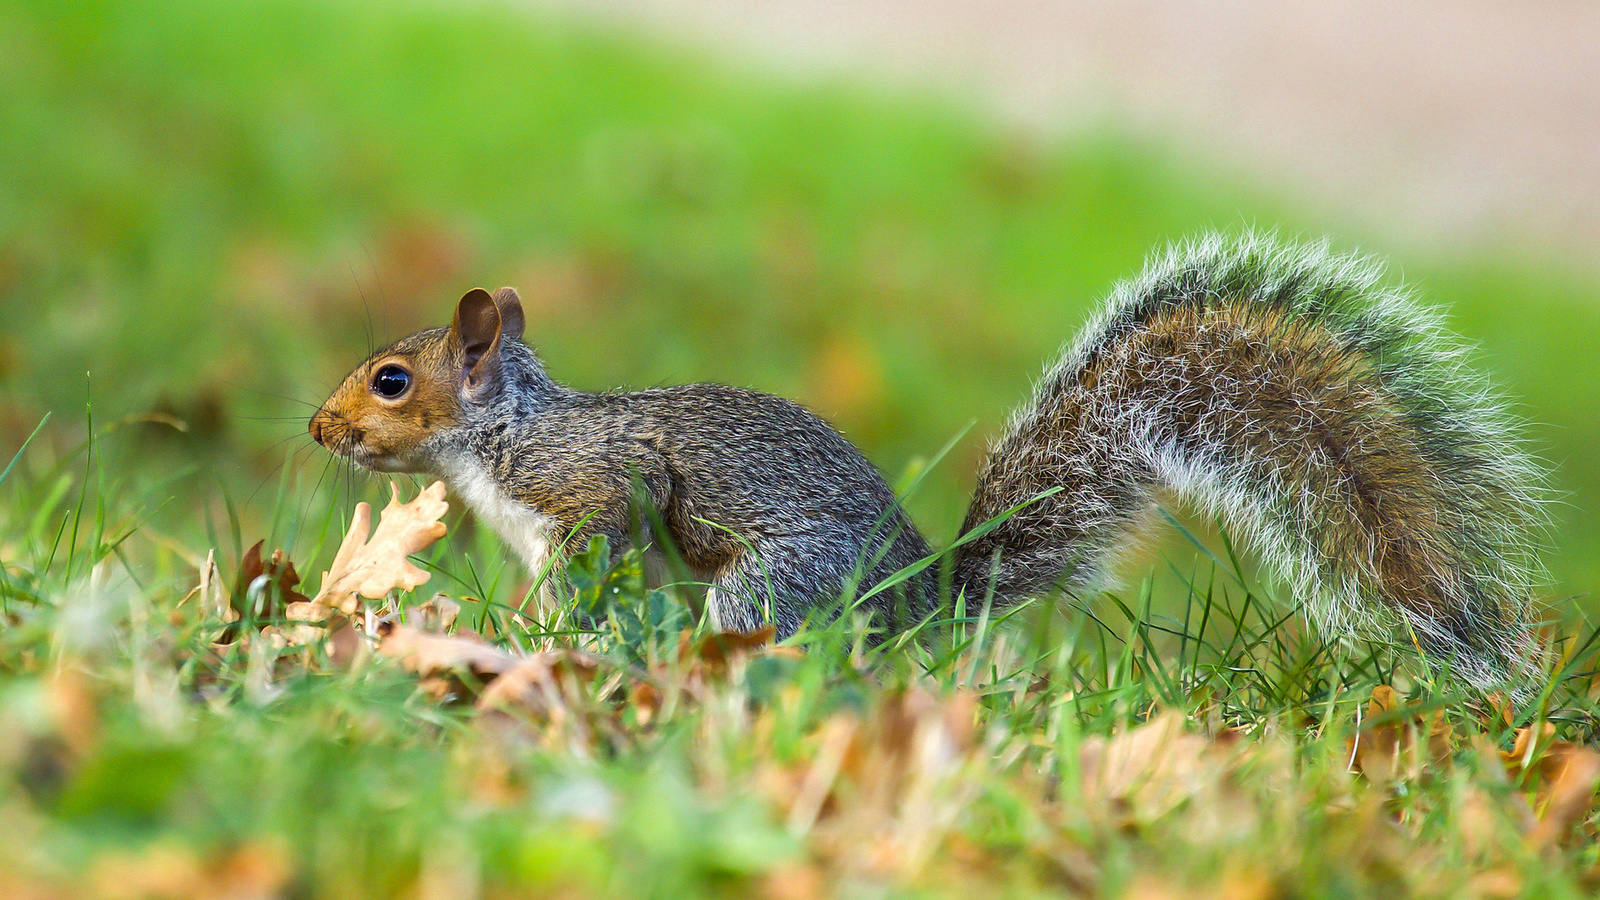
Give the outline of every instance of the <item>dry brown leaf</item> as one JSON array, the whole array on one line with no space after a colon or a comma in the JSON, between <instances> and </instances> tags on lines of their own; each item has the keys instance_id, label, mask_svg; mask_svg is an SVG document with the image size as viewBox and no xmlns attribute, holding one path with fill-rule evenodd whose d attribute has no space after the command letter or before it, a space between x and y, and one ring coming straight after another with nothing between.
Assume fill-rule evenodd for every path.
<instances>
[{"instance_id":1,"label":"dry brown leaf","mask_svg":"<svg viewBox=\"0 0 1600 900\"><path fill-rule=\"evenodd\" d=\"M1557 739L1554 723L1540 722L1517 730L1512 751L1496 751L1485 741L1479 751L1487 762L1484 772L1494 772L1493 762L1498 759L1508 777L1530 776L1538 786L1531 813L1527 807L1519 805L1528 843L1536 847L1550 847L1560 843L1593 809L1596 789L1600 786L1600 752L1591 747Z\"/></svg>"},{"instance_id":2,"label":"dry brown leaf","mask_svg":"<svg viewBox=\"0 0 1600 900\"><path fill-rule=\"evenodd\" d=\"M521 659L515 666L496 677L479 696L476 707L480 712L494 710L533 716L542 719L572 705L578 683L592 680L598 669L598 660L583 653L556 650L535 654Z\"/></svg>"},{"instance_id":3,"label":"dry brown leaf","mask_svg":"<svg viewBox=\"0 0 1600 900\"><path fill-rule=\"evenodd\" d=\"M329 626L326 646L330 663L335 667L350 668L360 656L368 652L370 645L362 631L350 619L345 619Z\"/></svg>"},{"instance_id":4,"label":"dry brown leaf","mask_svg":"<svg viewBox=\"0 0 1600 900\"><path fill-rule=\"evenodd\" d=\"M1454 747L1454 729L1439 709L1418 716L1396 717L1400 708L1397 696L1390 685L1377 685L1373 690L1364 718L1366 723L1381 718L1386 720L1374 726L1364 727L1349 742L1353 767L1373 780L1382 781L1418 777L1432 765L1437 765L1449 759Z\"/></svg>"},{"instance_id":5,"label":"dry brown leaf","mask_svg":"<svg viewBox=\"0 0 1600 900\"><path fill-rule=\"evenodd\" d=\"M231 600L223 595L212 554L201 569L199 593L204 608L230 624L240 620L245 610L239 607L263 578L268 588L261 595L265 601L254 617L265 622L282 619L286 622L262 627L260 638L277 649L309 645L329 635L335 638L329 649L335 664L349 663L361 649L359 637L347 620L359 610L361 596L377 600L395 589L410 590L427 581L430 575L406 559L443 537L447 527L438 521L448 509L443 482L435 482L406 504L398 500L398 487L391 483L391 502L385 507L375 532L370 533L371 505L358 503L349 529L315 599L296 590L301 578L282 549L262 558L263 541L255 543L242 557ZM454 618L454 601L436 599L420 608L437 623ZM237 626L227 629L219 640L226 644L239 636Z\"/></svg>"},{"instance_id":6,"label":"dry brown leaf","mask_svg":"<svg viewBox=\"0 0 1600 900\"><path fill-rule=\"evenodd\" d=\"M386 621L379 626L379 653L399 660L404 668L417 674L423 679L454 678L470 677L480 687L513 668L520 662L520 658L492 646L475 635L462 634L448 635L432 634L415 627Z\"/></svg>"},{"instance_id":7,"label":"dry brown leaf","mask_svg":"<svg viewBox=\"0 0 1600 900\"><path fill-rule=\"evenodd\" d=\"M334 612L328 608L308 600L289 604L284 611L283 617L287 620L284 625L263 630L264 634L270 631L279 635L286 645L303 645L312 644L322 637L333 624ZM336 616L342 621L344 616Z\"/></svg>"},{"instance_id":8,"label":"dry brown leaf","mask_svg":"<svg viewBox=\"0 0 1600 900\"><path fill-rule=\"evenodd\" d=\"M679 661L690 660L692 664L697 663L712 673L725 673L732 662L764 650L771 642L775 633L774 628L769 625L750 633L724 632L709 635L690 651L691 631L685 630L680 634L679 647Z\"/></svg>"},{"instance_id":9,"label":"dry brown leaf","mask_svg":"<svg viewBox=\"0 0 1600 900\"><path fill-rule=\"evenodd\" d=\"M661 682L674 684L688 696L704 699L711 685L731 679L747 662L756 657L777 657L793 659L803 657L803 651L794 647L773 645L774 628L767 626L750 633L724 632L707 635L695 644L692 631L687 629L680 633L676 658L676 667L660 666L652 674Z\"/></svg>"},{"instance_id":10,"label":"dry brown leaf","mask_svg":"<svg viewBox=\"0 0 1600 900\"><path fill-rule=\"evenodd\" d=\"M1505 693L1497 691L1491 693L1484 697L1480 712L1480 717L1486 728L1498 719L1508 726L1512 726L1514 722L1514 712L1513 705L1510 699Z\"/></svg>"},{"instance_id":11,"label":"dry brown leaf","mask_svg":"<svg viewBox=\"0 0 1600 900\"><path fill-rule=\"evenodd\" d=\"M425 603L406 608L406 622L428 631L443 633L449 631L456 621L461 608L460 603L443 594L436 594Z\"/></svg>"},{"instance_id":12,"label":"dry brown leaf","mask_svg":"<svg viewBox=\"0 0 1600 900\"><path fill-rule=\"evenodd\" d=\"M1596 788L1600 783L1600 753L1593 748L1559 741L1547 754L1548 765L1553 771L1547 785L1542 786L1541 794L1545 799L1539 810L1540 821L1530 835L1530 840L1537 845L1551 845L1558 842L1592 810Z\"/></svg>"},{"instance_id":13,"label":"dry brown leaf","mask_svg":"<svg viewBox=\"0 0 1600 900\"><path fill-rule=\"evenodd\" d=\"M426 548L444 536L447 528L439 519L448 511L444 482L435 482L406 504L399 501L398 486L391 483L391 501L382 511L376 530L369 535L371 508L366 502L357 504L350 527L328 572L324 573L321 590L312 602L353 616L360 605L360 598L381 599L392 590L411 590L429 581L429 573L414 565L407 557Z\"/></svg>"},{"instance_id":14,"label":"dry brown leaf","mask_svg":"<svg viewBox=\"0 0 1600 900\"><path fill-rule=\"evenodd\" d=\"M1528 841L1535 846L1551 846L1560 842L1593 808L1596 787L1600 787L1600 752L1590 747L1555 739L1555 725L1545 721L1537 728L1530 726L1518 730L1512 752L1502 755L1508 771L1514 773L1519 771L1536 775L1539 783L1535 808L1538 820L1528 832Z\"/></svg>"},{"instance_id":15,"label":"dry brown leaf","mask_svg":"<svg viewBox=\"0 0 1600 900\"><path fill-rule=\"evenodd\" d=\"M324 622L328 617L326 609L313 609L308 597L298 591L300 576L283 550L277 548L266 558L261 557L265 541L259 541L247 550L241 559L231 596L223 591L214 571L214 550L202 572L200 592L203 605L230 626L222 631L216 642L218 649L239 640L245 644L257 639L276 649L313 643L324 633ZM259 637L241 633L239 622L247 616L259 631ZM296 620L285 624L268 624L282 619ZM252 590L256 591L255 600L250 599ZM255 610L246 609L253 601Z\"/></svg>"},{"instance_id":16,"label":"dry brown leaf","mask_svg":"<svg viewBox=\"0 0 1600 900\"><path fill-rule=\"evenodd\" d=\"M296 589L300 581L299 575L283 550L276 548L268 558L262 559L263 541L259 541L247 550L241 560L233 594L233 603L240 604L246 603L250 591L258 579L265 578L267 586L275 586L276 590L265 590L262 595L266 605L255 611L255 619L273 619L281 617L289 606L308 601L308 597ZM242 608L236 608L234 620L247 611Z\"/></svg>"},{"instance_id":17,"label":"dry brown leaf","mask_svg":"<svg viewBox=\"0 0 1600 900\"><path fill-rule=\"evenodd\" d=\"M1549 746L1553 740L1556 733L1555 724L1548 722L1541 722L1538 728L1530 725L1516 730L1512 750L1501 754L1508 772L1515 774L1535 767L1539 760L1540 751Z\"/></svg>"},{"instance_id":18,"label":"dry brown leaf","mask_svg":"<svg viewBox=\"0 0 1600 900\"><path fill-rule=\"evenodd\" d=\"M805 838L815 854L835 870L858 872L872 878L912 879L941 854L979 784L969 773L979 757L975 735L976 696L968 692L942 697L918 686L882 695L867 717L859 720L845 714L832 718L810 739L818 744L808 763L792 767L767 767L757 781L781 807L786 807L789 833Z\"/></svg>"},{"instance_id":19,"label":"dry brown leaf","mask_svg":"<svg viewBox=\"0 0 1600 900\"><path fill-rule=\"evenodd\" d=\"M638 681L629 687L627 694L628 707L634 710L637 724L641 727L648 726L660 709L664 700L663 692L657 685L645 681Z\"/></svg>"},{"instance_id":20,"label":"dry brown leaf","mask_svg":"<svg viewBox=\"0 0 1600 900\"><path fill-rule=\"evenodd\" d=\"M1208 781L1210 764L1206 754L1213 741L1185 730L1186 717L1180 711L1168 710L1137 727L1108 739L1096 736L1085 741L1080 752L1085 799L1105 810L1124 809L1137 821L1148 821L1168 812L1201 791Z\"/></svg>"},{"instance_id":21,"label":"dry brown leaf","mask_svg":"<svg viewBox=\"0 0 1600 900\"><path fill-rule=\"evenodd\" d=\"M379 627L379 653L398 659L405 669L417 673L425 689L437 697L453 696L460 699L476 695L478 709L521 712L544 718L551 712L552 704L562 700L574 681L591 679L600 666L600 658L577 651L557 650L525 656L507 653L470 634L439 635L418 628L387 621Z\"/></svg>"},{"instance_id":22,"label":"dry brown leaf","mask_svg":"<svg viewBox=\"0 0 1600 900\"><path fill-rule=\"evenodd\" d=\"M291 873L286 853L278 845L269 843L246 843L217 858L203 859L190 847L170 842L152 844L137 853L113 852L104 854L95 859L88 872L88 883L97 897L139 900L155 897L195 900L269 898L280 896Z\"/></svg>"}]
</instances>

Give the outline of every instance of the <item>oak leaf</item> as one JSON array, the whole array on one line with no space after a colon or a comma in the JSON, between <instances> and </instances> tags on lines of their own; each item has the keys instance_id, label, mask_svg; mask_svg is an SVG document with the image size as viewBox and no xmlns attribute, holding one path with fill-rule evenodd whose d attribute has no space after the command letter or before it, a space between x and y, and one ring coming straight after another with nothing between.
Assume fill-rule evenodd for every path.
<instances>
[{"instance_id":1,"label":"oak leaf","mask_svg":"<svg viewBox=\"0 0 1600 900\"><path fill-rule=\"evenodd\" d=\"M444 482L435 482L406 504L399 501L398 485L391 483L391 501L382 511L377 529L369 535L371 508L365 501L357 505L348 531L329 570L324 575L321 589L311 603L352 616L360 606L360 598L380 599L393 590L411 590L429 581L429 573L416 566L407 557L428 547L445 535L447 528L439 519L448 511Z\"/></svg>"}]
</instances>

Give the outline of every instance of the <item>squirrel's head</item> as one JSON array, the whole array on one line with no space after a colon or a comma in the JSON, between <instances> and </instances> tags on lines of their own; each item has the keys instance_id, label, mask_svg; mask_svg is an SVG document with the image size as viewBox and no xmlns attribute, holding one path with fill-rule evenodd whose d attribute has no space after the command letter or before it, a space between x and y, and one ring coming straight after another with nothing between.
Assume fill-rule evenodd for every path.
<instances>
[{"instance_id":1,"label":"squirrel's head","mask_svg":"<svg viewBox=\"0 0 1600 900\"><path fill-rule=\"evenodd\" d=\"M475 288L460 299L451 326L419 331L373 354L346 377L309 421L309 433L320 445L369 469L390 472L416 472L428 470L427 441L458 426L471 406L484 404L502 386L503 346L522 337L524 319L518 294L509 286L494 293Z\"/></svg>"}]
</instances>

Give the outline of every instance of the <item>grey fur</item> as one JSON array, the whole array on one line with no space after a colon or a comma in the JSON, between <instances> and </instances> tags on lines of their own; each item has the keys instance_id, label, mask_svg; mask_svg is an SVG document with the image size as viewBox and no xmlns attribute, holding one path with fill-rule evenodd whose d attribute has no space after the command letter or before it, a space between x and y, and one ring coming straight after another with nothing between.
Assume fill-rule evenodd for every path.
<instances>
[{"instance_id":1,"label":"grey fur","mask_svg":"<svg viewBox=\"0 0 1600 900\"><path fill-rule=\"evenodd\" d=\"M721 385L697 384L630 392L586 393L555 384L543 375L543 366L525 345L508 342L503 352L508 388L492 392L485 403L464 409L464 428L440 434L428 453L438 460L463 450L479 460L508 494L553 517L562 535L576 528L568 547L584 547L592 534L605 533L613 547L625 547L639 531L634 487L642 487L679 555L712 586L712 612L721 628L751 632L770 620L781 635L793 634L813 607L836 598L857 573L858 561L878 559L865 570L864 581L873 584L928 554L927 545L900 513L891 489L854 446L809 411L785 399ZM918 579L911 594L879 594L869 605L887 626L904 628L927 611L932 595Z\"/></svg>"}]
</instances>

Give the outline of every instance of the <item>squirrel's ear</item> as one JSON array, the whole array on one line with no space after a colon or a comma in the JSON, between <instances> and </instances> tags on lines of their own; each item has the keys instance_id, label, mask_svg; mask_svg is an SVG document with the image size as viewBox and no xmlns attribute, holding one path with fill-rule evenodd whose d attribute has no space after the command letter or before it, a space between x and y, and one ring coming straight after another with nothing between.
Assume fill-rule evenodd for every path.
<instances>
[{"instance_id":1,"label":"squirrel's ear","mask_svg":"<svg viewBox=\"0 0 1600 900\"><path fill-rule=\"evenodd\" d=\"M498 354L502 323L498 307L488 292L480 288L468 292L459 301L452 327L452 334L457 340L462 351L462 363L469 385L475 385L498 366Z\"/></svg>"},{"instance_id":2,"label":"squirrel's ear","mask_svg":"<svg viewBox=\"0 0 1600 900\"><path fill-rule=\"evenodd\" d=\"M494 293L492 298L499 312L501 323L502 340L520 340L524 332L525 320L519 295L515 289L509 286L501 288Z\"/></svg>"}]
</instances>

